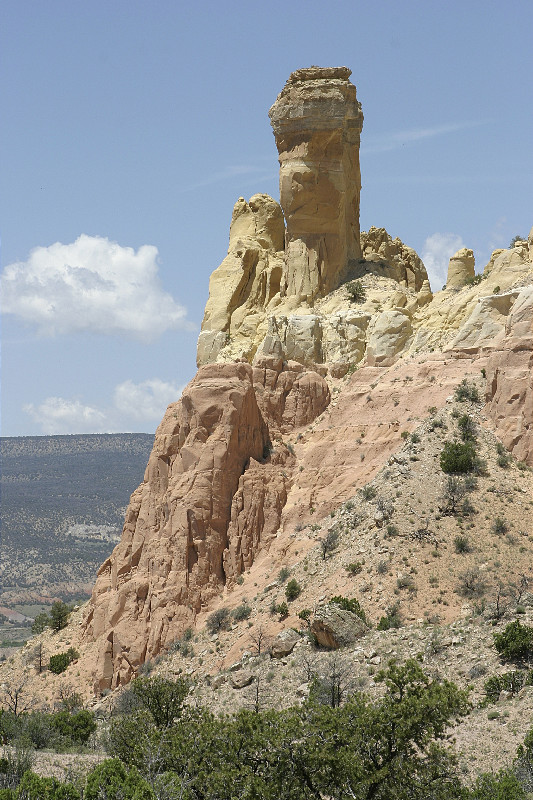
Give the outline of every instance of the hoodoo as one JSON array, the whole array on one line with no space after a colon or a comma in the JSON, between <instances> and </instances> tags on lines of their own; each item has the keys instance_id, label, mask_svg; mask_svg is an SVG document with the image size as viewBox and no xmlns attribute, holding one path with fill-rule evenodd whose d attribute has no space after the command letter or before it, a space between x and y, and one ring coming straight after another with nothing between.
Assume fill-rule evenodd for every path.
<instances>
[{"instance_id":1,"label":"hoodoo","mask_svg":"<svg viewBox=\"0 0 533 800\"><path fill-rule=\"evenodd\" d=\"M360 136L363 124L363 114L356 96L356 88L350 81L351 70L345 67L331 68L312 67L293 72L269 113L279 154L280 172L280 199L287 225L286 242L286 273L281 293L296 296L298 300L312 302L317 295L323 296L336 287L349 262L361 256L359 218L361 180L359 160Z\"/></svg>"}]
</instances>

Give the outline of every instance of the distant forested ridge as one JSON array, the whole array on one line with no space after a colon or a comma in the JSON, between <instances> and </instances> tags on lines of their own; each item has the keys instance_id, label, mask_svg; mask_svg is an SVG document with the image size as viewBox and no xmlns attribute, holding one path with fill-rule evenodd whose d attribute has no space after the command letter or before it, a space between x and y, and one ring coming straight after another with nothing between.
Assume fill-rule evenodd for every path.
<instances>
[{"instance_id":1,"label":"distant forested ridge","mask_svg":"<svg viewBox=\"0 0 533 800\"><path fill-rule=\"evenodd\" d=\"M87 593L99 565L110 553L121 532L124 514L131 492L141 483L154 437L149 434L92 434L87 435L20 437L5 437L0 439L2 467L1 484L2 497L1 510L2 539L0 545L0 604L11 605L20 602L32 602L48 596L60 596L66 599Z\"/></svg>"}]
</instances>

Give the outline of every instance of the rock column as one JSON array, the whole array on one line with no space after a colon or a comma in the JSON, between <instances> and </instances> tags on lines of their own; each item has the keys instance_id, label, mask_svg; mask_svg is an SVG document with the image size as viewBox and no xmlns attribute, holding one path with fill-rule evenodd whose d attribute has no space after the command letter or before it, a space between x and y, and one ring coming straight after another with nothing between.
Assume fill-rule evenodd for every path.
<instances>
[{"instance_id":1,"label":"rock column","mask_svg":"<svg viewBox=\"0 0 533 800\"><path fill-rule=\"evenodd\" d=\"M360 241L359 212L361 181L359 159L360 135L363 123L363 115L356 94L356 88L349 80L352 71L345 67L329 68L310 67L293 72L269 113L279 154L280 172L280 198L286 221L286 273L282 287L282 295L293 297L299 302L313 303L314 298L325 295L337 286L350 260L361 257Z\"/></svg>"}]
</instances>

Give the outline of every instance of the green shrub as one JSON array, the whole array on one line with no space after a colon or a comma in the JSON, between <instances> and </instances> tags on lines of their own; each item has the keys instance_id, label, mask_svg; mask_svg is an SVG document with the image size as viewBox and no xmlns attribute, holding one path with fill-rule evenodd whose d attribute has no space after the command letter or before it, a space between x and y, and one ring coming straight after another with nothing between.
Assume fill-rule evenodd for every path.
<instances>
[{"instance_id":1,"label":"green shrub","mask_svg":"<svg viewBox=\"0 0 533 800\"><path fill-rule=\"evenodd\" d=\"M507 522L503 518L498 516L494 519L491 530L494 534L499 535L503 535L508 532L509 528Z\"/></svg>"},{"instance_id":2,"label":"green shrub","mask_svg":"<svg viewBox=\"0 0 533 800\"><path fill-rule=\"evenodd\" d=\"M365 302L366 298L366 291L362 283L358 280L347 282L346 287L348 295L351 302L356 303L361 303Z\"/></svg>"},{"instance_id":3,"label":"green shrub","mask_svg":"<svg viewBox=\"0 0 533 800\"><path fill-rule=\"evenodd\" d=\"M352 562L346 565L345 569L352 577L361 573L363 568L363 564L359 561L355 562Z\"/></svg>"},{"instance_id":4,"label":"green shrub","mask_svg":"<svg viewBox=\"0 0 533 800\"><path fill-rule=\"evenodd\" d=\"M400 628L402 624L402 620L399 611L399 601L387 609L386 615L382 616L379 621L377 627L378 630L387 630Z\"/></svg>"},{"instance_id":5,"label":"green shrub","mask_svg":"<svg viewBox=\"0 0 533 800\"><path fill-rule=\"evenodd\" d=\"M290 570L287 566L283 566L278 575L277 579L279 584L281 584L285 583L288 579L290 575Z\"/></svg>"},{"instance_id":6,"label":"green shrub","mask_svg":"<svg viewBox=\"0 0 533 800\"><path fill-rule=\"evenodd\" d=\"M51 619L49 615L43 612L36 616L33 623L31 627L31 631L33 635L36 635L43 632L45 629L51 625Z\"/></svg>"},{"instance_id":7,"label":"green shrub","mask_svg":"<svg viewBox=\"0 0 533 800\"><path fill-rule=\"evenodd\" d=\"M476 427L474 421L471 416L467 414L462 414L458 419L458 425L460 432L461 437L465 442L469 441L474 442L476 439Z\"/></svg>"},{"instance_id":8,"label":"green shrub","mask_svg":"<svg viewBox=\"0 0 533 800\"><path fill-rule=\"evenodd\" d=\"M342 596L335 596L331 598L330 602L349 612L353 613L361 619L365 624L369 624L367 617L359 602L356 598L349 598Z\"/></svg>"},{"instance_id":9,"label":"green shrub","mask_svg":"<svg viewBox=\"0 0 533 800\"><path fill-rule=\"evenodd\" d=\"M86 744L91 735L96 731L97 727L94 713L86 709L82 709L73 713L66 711L61 711L51 716L51 723L61 736L65 737L78 744Z\"/></svg>"},{"instance_id":10,"label":"green shrub","mask_svg":"<svg viewBox=\"0 0 533 800\"><path fill-rule=\"evenodd\" d=\"M301 593L302 589L299 583L293 577L288 583L285 591L285 595L288 601L295 600Z\"/></svg>"},{"instance_id":11,"label":"green shrub","mask_svg":"<svg viewBox=\"0 0 533 800\"><path fill-rule=\"evenodd\" d=\"M49 670L55 674L60 674L65 671L72 662L79 657L79 653L72 647L67 650L68 651L51 656L49 662Z\"/></svg>"},{"instance_id":12,"label":"green shrub","mask_svg":"<svg viewBox=\"0 0 533 800\"><path fill-rule=\"evenodd\" d=\"M367 485L361 488L361 494L364 500L371 500L376 497L377 491L375 487L371 485Z\"/></svg>"},{"instance_id":13,"label":"green shrub","mask_svg":"<svg viewBox=\"0 0 533 800\"><path fill-rule=\"evenodd\" d=\"M289 608L286 602L284 600L282 603L278 604L275 608L276 613L279 614L280 619L285 619L289 614Z\"/></svg>"},{"instance_id":14,"label":"green shrub","mask_svg":"<svg viewBox=\"0 0 533 800\"><path fill-rule=\"evenodd\" d=\"M223 607L218 609L208 616L206 623L206 627L209 633L213 634L217 633L221 630L226 630L229 628L231 621L231 616L229 610Z\"/></svg>"},{"instance_id":15,"label":"green shrub","mask_svg":"<svg viewBox=\"0 0 533 800\"><path fill-rule=\"evenodd\" d=\"M494 634L494 643L497 651L503 659L509 661L525 659L533 654L533 628L523 625L517 620L506 626L505 630L501 633Z\"/></svg>"},{"instance_id":16,"label":"green shrub","mask_svg":"<svg viewBox=\"0 0 533 800\"><path fill-rule=\"evenodd\" d=\"M477 275L467 277L465 281L465 286L469 286L478 285L483 279L483 275L481 274L475 274Z\"/></svg>"},{"instance_id":17,"label":"green shrub","mask_svg":"<svg viewBox=\"0 0 533 800\"><path fill-rule=\"evenodd\" d=\"M50 617L51 620L50 625L54 631L58 632L60 630L66 627L72 608L61 601L57 601L51 606Z\"/></svg>"},{"instance_id":18,"label":"green shrub","mask_svg":"<svg viewBox=\"0 0 533 800\"><path fill-rule=\"evenodd\" d=\"M457 535L454 540L454 549L457 554L463 554L471 552L471 548L468 537L464 535Z\"/></svg>"},{"instance_id":19,"label":"green shrub","mask_svg":"<svg viewBox=\"0 0 533 800\"><path fill-rule=\"evenodd\" d=\"M481 402L477 388L474 384L469 384L466 378L464 378L454 392L454 399L459 402L468 401L476 403Z\"/></svg>"},{"instance_id":20,"label":"green shrub","mask_svg":"<svg viewBox=\"0 0 533 800\"><path fill-rule=\"evenodd\" d=\"M107 759L92 770L87 776L84 796L84 800L133 800L154 800L154 794L148 783L142 778L135 768L128 769L118 758L113 759Z\"/></svg>"},{"instance_id":21,"label":"green shrub","mask_svg":"<svg viewBox=\"0 0 533 800\"><path fill-rule=\"evenodd\" d=\"M58 779L54 777L42 777L33 773L28 771L23 776L17 790L17 798L20 800L79 800L80 794L73 784L67 783L60 783Z\"/></svg>"},{"instance_id":22,"label":"green shrub","mask_svg":"<svg viewBox=\"0 0 533 800\"><path fill-rule=\"evenodd\" d=\"M232 613L234 620L238 622L246 620L251 616L252 610L250 606L244 601L243 603L235 608Z\"/></svg>"},{"instance_id":23,"label":"green shrub","mask_svg":"<svg viewBox=\"0 0 533 800\"><path fill-rule=\"evenodd\" d=\"M446 441L440 456L440 466L444 473L451 474L459 474L471 472L475 469L477 460L475 448L472 442Z\"/></svg>"}]
</instances>

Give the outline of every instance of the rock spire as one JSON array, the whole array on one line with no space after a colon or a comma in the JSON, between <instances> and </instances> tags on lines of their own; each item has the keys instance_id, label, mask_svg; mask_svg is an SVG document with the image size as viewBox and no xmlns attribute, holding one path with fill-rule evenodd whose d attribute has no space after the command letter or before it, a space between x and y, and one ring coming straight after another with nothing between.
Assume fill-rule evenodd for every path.
<instances>
[{"instance_id":1,"label":"rock spire","mask_svg":"<svg viewBox=\"0 0 533 800\"><path fill-rule=\"evenodd\" d=\"M350 260L360 258L359 208L361 181L359 158L359 147L363 116L356 94L356 88L349 80L352 71L345 67L327 68L311 67L293 72L269 112L279 154L280 172L280 199L286 222L286 272L280 292L311 304L316 296L323 296L336 287Z\"/></svg>"}]
</instances>

